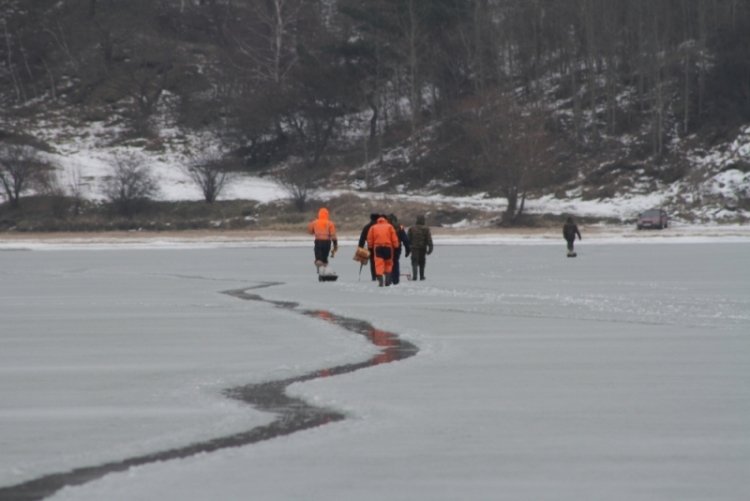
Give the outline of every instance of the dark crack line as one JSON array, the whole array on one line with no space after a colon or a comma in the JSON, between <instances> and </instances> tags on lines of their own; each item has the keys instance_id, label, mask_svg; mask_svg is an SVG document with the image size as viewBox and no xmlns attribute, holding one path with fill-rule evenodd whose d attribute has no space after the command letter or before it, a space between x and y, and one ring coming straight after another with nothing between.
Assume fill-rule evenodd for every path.
<instances>
[{"instance_id":1,"label":"dark crack line","mask_svg":"<svg viewBox=\"0 0 750 501\"><path fill-rule=\"evenodd\" d=\"M301 399L288 396L285 392L287 387L294 383L353 372L361 369L412 357L419 351L416 345L401 339L396 334L377 329L368 322L335 314L325 310L302 310L296 302L270 300L249 291L283 284L280 282L265 282L254 287L224 291L223 293L242 300L259 301L338 325L356 334L362 335L381 350L378 354L365 361L335 366L280 380L244 385L224 390L226 396L246 403L259 410L276 414L276 419L267 425L259 426L246 431L163 451L143 455L93 466L77 468L69 471L50 474L15 485L0 488L0 501L37 500L50 496L64 487L81 485L112 473L124 471L132 467L157 462L184 458L202 453L208 453L227 448L238 447L260 442L345 419L346 415L336 410L313 405Z\"/></svg>"}]
</instances>

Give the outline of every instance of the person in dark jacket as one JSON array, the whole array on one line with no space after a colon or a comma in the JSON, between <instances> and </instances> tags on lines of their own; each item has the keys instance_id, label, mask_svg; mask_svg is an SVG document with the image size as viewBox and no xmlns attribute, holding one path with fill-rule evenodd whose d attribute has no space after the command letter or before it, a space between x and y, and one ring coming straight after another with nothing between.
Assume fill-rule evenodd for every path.
<instances>
[{"instance_id":1,"label":"person in dark jacket","mask_svg":"<svg viewBox=\"0 0 750 501\"><path fill-rule=\"evenodd\" d=\"M361 232L358 244L358 247L365 248L367 244L367 236L370 229L377 221L380 215L376 213L370 213L370 220L363 228ZM375 266L375 258L373 253L373 249L369 249L370 253L369 262L370 264L371 280L374 281L377 279Z\"/></svg>"},{"instance_id":2,"label":"person in dark jacket","mask_svg":"<svg viewBox=\"0 0 750 501\"><path fill-rule=\"evenodd\" d=\"M396 232L400 245L399 247L395 249L391 278L391 283L396 286L400 281L400 264L401 248L405 249L405 257L408 257L410 250L410 244L407 233L403 225L399 224L397 216L391 213L388 217L389 222L392 224Z\"/></svg>"},{"instance_id":3,"label":"person in dark jacket","mask_svg":"<svg viewBox=\"0 0 750 501\"><path fill-rule=\"evenodd\" d=\"M407 233L410 244L412 271L412 280L416 280L419 273L419 280L425 280L425 274L426 256L432 253L433 249L433 243L430 229L425 224L425 217L421 215L416 217L416 225L410 228ZM409 256L408 250L405 256Z\"/></svg>"},{"instance_id":4,"label":"person in dark jacket","mask_svg":"<svg viewBox=\"0 0 750 501\"><path fill-rule=\"evenodd\" d=\"M580 232L572 217L568 217L563 227L563 236L567 243L568 254L574 253L574 242L577 235L579 240L583 240L582 239Z\"/></svg>"}]
</instances>

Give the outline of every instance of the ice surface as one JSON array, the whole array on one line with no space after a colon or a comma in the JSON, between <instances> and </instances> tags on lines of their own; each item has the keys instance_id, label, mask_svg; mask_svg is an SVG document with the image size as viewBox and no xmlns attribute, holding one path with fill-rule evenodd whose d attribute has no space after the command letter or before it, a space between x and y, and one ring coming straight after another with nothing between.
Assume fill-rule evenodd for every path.
<instances>
[{"instance_id":1,"label":"ice surface","mask_svg":"<svg viewBox=\"0 0 750 501\"><path fill-rule=\"evenodd\" d=\"M254 445L142 466L56 493L54 500L238 499L417 500L494 499L527 500L747 499L747 473L750 469L750 275L750 242L716 240L667 245L656 239L634 242L585 240L577 245L578 259L566 259L564 242L528 246L525 242L436 245L423 282L402 281L398 287L376 288L353 261L334 259L339 281L319 283L314 271L311 246L19 251L0 252L0 486L9 486L46 474L164 449L266 423L272 418L222 396L222 390L234 385L282 378L370 357L376 348L342 328L263 303L243 301L220 292L274 280L282 283L257 292L268 299L298 301L303 308L329 310L395 332L421 348L416 358L294 385L289 393L347 413L347 420Z\"/></svg>"}]
</instances>

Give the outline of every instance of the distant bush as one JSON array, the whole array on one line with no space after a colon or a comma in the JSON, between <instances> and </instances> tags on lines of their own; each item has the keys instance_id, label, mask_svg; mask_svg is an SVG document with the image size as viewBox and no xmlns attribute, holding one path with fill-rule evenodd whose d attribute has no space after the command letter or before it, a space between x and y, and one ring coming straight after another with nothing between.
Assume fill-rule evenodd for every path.
<instances>
[{"instance_id":1,"label":"distant bush","mask_svg":"<svg viewBox=\"0 0 750 501\"><path fill-rule=\"evenodd\" d=\"M143 208L151 198L158 193L158 185L149 168L144 157L137 154L123 154L115 157L111 170L111 174L103 181L103 192L115 211L122 216L131 217Z\"/></svg>"}]
</instances>

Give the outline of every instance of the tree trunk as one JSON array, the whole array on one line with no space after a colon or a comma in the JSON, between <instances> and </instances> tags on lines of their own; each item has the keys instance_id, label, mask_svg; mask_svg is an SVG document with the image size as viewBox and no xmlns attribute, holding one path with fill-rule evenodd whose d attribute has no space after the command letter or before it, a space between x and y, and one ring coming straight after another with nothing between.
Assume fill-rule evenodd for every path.
<instances>
[{"instance_id":1,"label":"tree trunk","mask_svg":"<svg viewBox=\"0 0 750 501\"><path fill-rule=\"evenodd\" d=\"M508 224L512 224L515 220L516 214L516 210L518 206L518 190L515 186L506 189L507 207L505 213L503 217L503 222Z\"/></svg>"},{"instance_id":2,"label":"tree trunk","mask_svg":"<svg viewBox=\"0 0 750 501\"><path fill-rule=\"evenodd\" d=\"M57 99L56 83L54 75L49 66L46 59L41 59L49 79L50 91L51 96L53 100Z\"/></svg>"},{"instance_id":3,"label":"tree trunk","mask_svg":"<svg viewBox=\"0 0 750 501\"><path fill-rule=\"evenodd\" d=\"M706 75L705 68L705 58L707 47L707 18L705 0L698 0L698 15L699 45L698 47L699 55L697 91L697 113L700 117L703 111L703 99L704 99Z\"/></svg>"},{"instance_id":4,"label":"tree trunk","mask_svg":"<svg viewBox=\"0 0 750 501\"><path fill-rule=\"evenodd\" d=\"M418 120L421 104L420 92L418 78L417 39L418 35L417 30L417 14L415 10L414 0L409 0L408 7L408 26L407 30L408 44L408 59L410 82L410 100L411 108L410 119L411 147L410 162L413 167L416 163L416 159L418 154L419 142L417 135ZM423 176L423 172L420 168L420 180Z\"/></svg>"},{"instance_id":5,"label":"tree trunk","mask_svg":"<svg viewBox=\"0 0 750 501\"><path fill-rule=\"evenodd\" d=\"M379 109L373 92L367 95L367 101L369 106L372 111L372 115L370 119L369 128L369 138L370 142L374 142L377 135L379 113Z\"/></svg>"},{"instance_id":6,"label":"tree trunk","mask_svg":"<svg viewBox=\"0 0 750 501\"><path fill-rule=\"evenodd\" d=\"M590 105L592 136L596 141L598 133L596 122L597 88L596 75L596 60L597 56L596 52L595 29L594 6L592 0L586 0L585 5L587 57L588 75L588 86Z\"/></svg>"},{"instance_id":7,"label":"tree trunk","mask_svg":"<svg viewBox=\"0 0 750 501\"><path fill-rule=\"evenodd\" d=\"M687 136L689 129L690 88L690 79L691 75L690 70L690 47L685 46L683 56L684 81L683 90L683 134ZM683 39L687 41L692 39L689 24L690 10L687 0L682 0L683 16Z\"/></svg>"},{"instance_id":8,"label":"tree trunk","mask_svg":"<svg viewBox=\"0 0 750 501\"><path fill-rule=\"evenodd\" d=\"M15 72L12 57L12 50L11 37L8 29L7 22L3 21L5 38L7 51L7 60L6 62L8 70L12 80L16 96L16 101L20 103L23 99L23 92L20 81L18 79Z\"/></svg>"}]
</instances>

